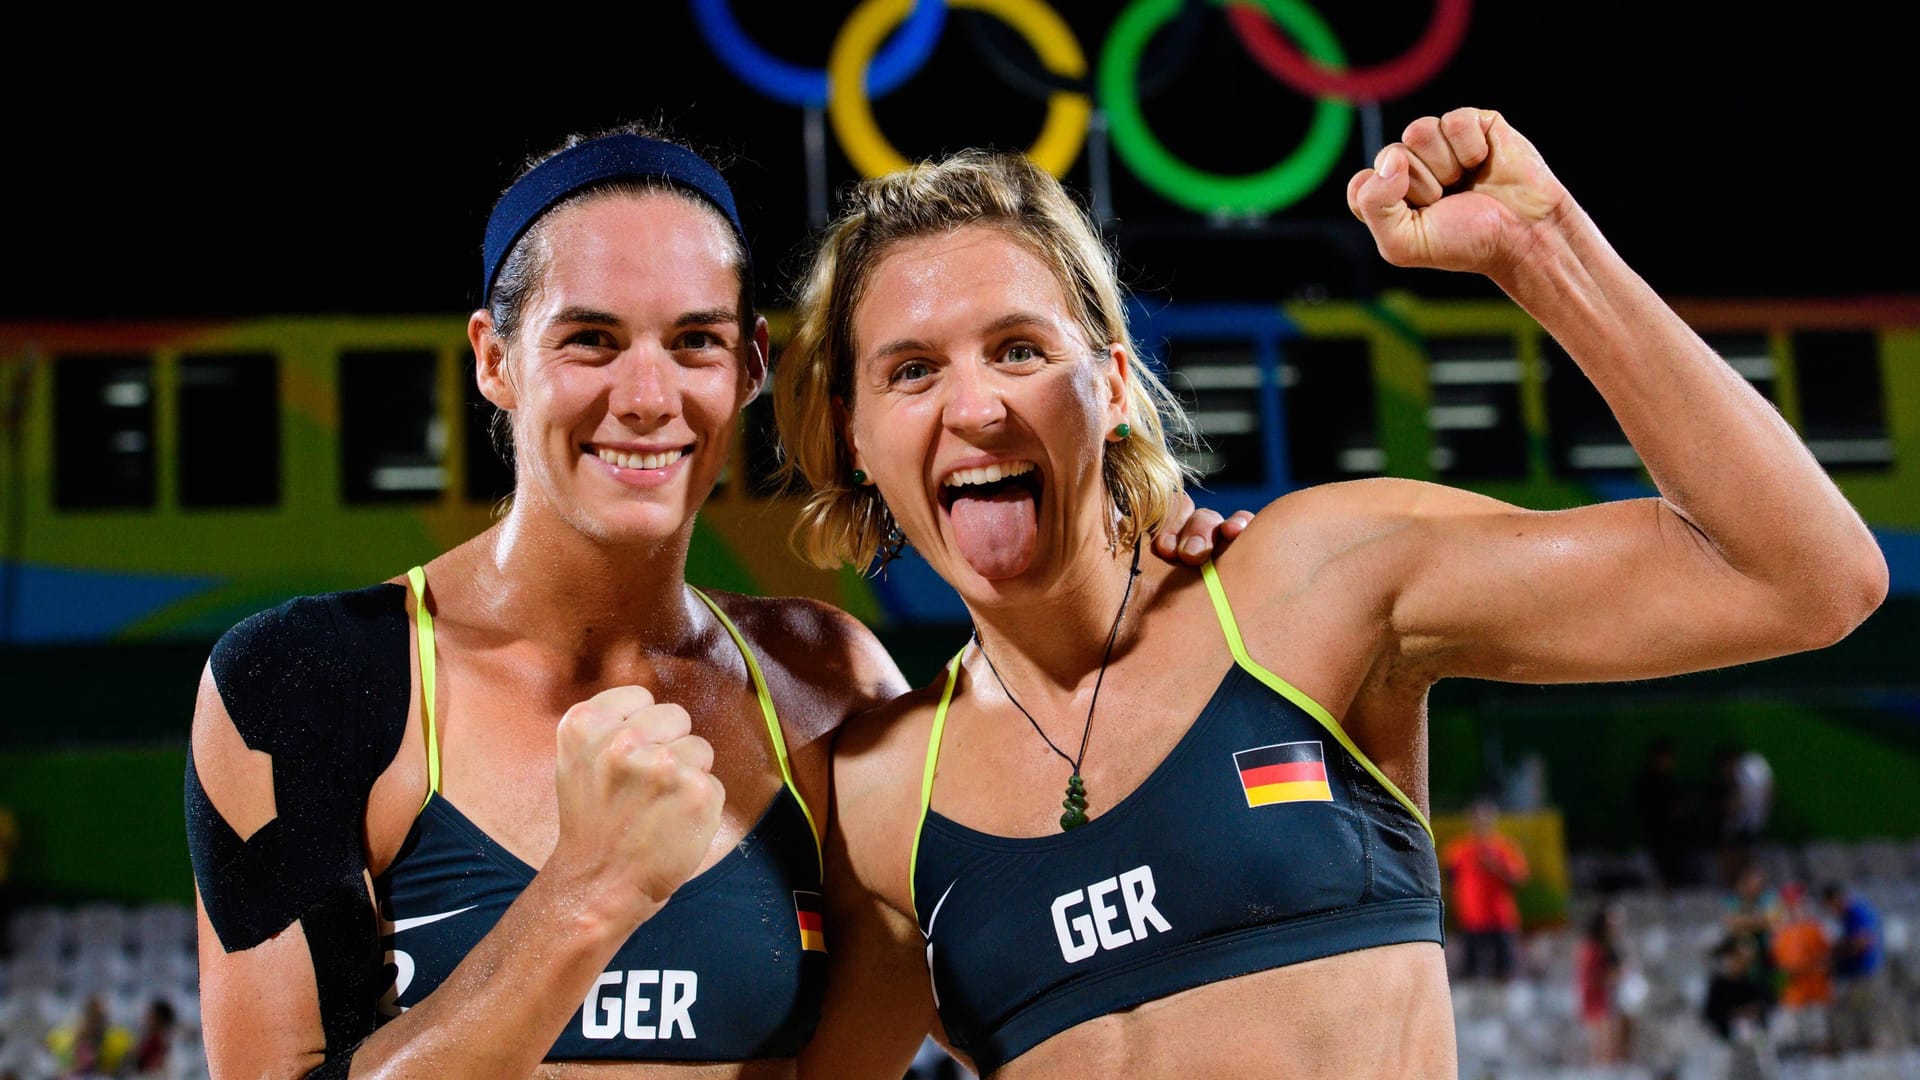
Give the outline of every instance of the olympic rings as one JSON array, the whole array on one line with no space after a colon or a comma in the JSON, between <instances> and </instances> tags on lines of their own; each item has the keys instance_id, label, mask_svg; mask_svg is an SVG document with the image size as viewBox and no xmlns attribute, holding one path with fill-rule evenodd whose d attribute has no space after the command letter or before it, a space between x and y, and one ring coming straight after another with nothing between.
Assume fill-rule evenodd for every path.
<instances>
[{"instance_id":1,"label":"olympic rings","mask_svg":"<svg viewBox=\"0 0 1920 1080\"><path fill-rule=\"evenodd\" d=\"M1321 94L1305 139L1286 159L1264 171L1246 176L1226 176L1196 169L1174 158L1148 129L1133 89L1139 60L1152 33L1179 12L1180 0L1135 0L1116 20L1102 54L1098 82L1100 99L1108 117L1115 151L1143 181L1170 201L1203 213L1221 211L1245 213L1272 212L1291 204L1319 185L1333 167L1351 132L1353 112L1351 104ZM1300 41L1310 57L1335 70L1344 68L1344 54L1328 26L1301 0L1259 0L1262 9Z\"/></svg>"},{"instance_id":2,"label":"olympic rings","mask_svg":"<svg viewBox=\"0 0 1920 1080\"><path fill-rule=\"evenodd\" d=\"M1199 170L1174 158L1147 127L1139 102L1168 71L1143 76L1143 56L1158 33L1171 54L1184 54L1195 31L1199 0L1133 0L1113 22L1091 85L1107 117L1114 151L1143 182L1174 203L1204 213L1265 213L1285 208L1315 188L1330 174L1351 132L1354 101L1382 101L1402 96L1432 78L1456 55L1466 31L1472 0L1437 0L1421 38L1399 58L1350 71L1334 33L1305 0L1218 0L1243 47L1270 75L1318 101L1302 143L1277 165L1247 176L1222 175ZM765 95L806 108L824 106L847 159L866 177L880 176L909 165L879 129L870 104L914 76L934 52L946 24L947 7L968 9L967 28L990 68L1023 92L1047 99L1046 118L1028 155L1040 166L1060 176L1077 160L1091 125L1088 64L1077 37L1047 0L862 0L843 24L832 45L825 70L802 68L770 55L748 38L725 0L691 0L697 23L716 55L733 73ZM1010 26L1038 54L1043 71L1021 71L1004 53L1003 34L987 34L979 16L990 16ZM1169 33L1161 33L1177 15L1181 19Z\"/></svg>"},{"instance_id":3,"label":"olympic rings","mask_svg":"<svg viewBox=\"0 0 1920 1080\"><path fill-rule=\"evenodd\" d=\"M1229 5L1227 15L1244 46L1266 71L1302 94L1339 96L1351 101L1382 101L1400 97L1432 78L1456 53L1466 30L1472 0L1437 0L1432 16L1420 39L1399 58L1366 68L1339 72L1302 57L1268 20L1247 5Z\"/></svg>"},{"instance_id":4,"label":"olympic rings","mask_svg":"<svg viewBox=\"0 0 1920 1080\"><path fill-rule=\"evenodd\" d=\"M764 95L797 107L816 108L828 103L829 81L826 70L801 68L767 52L750 39L730 9L729 0L693 0L693 14L712 51L736 76ZM913 76L931 56L943 31L947 4L941 0L918 0L902 31L874 57L865 87L873 97L885 96Z\"/></svg>"},{"instance_id":5,"label":"olympic rings","mask_svg":"<svg viewBox=\"0 0 1920 1080\"><path fill-rule=\"evenodd\" d=\"M843 26L831 50L828 65L828 114L848 159L866 176L875 177L909 167L909 162L885 139L873 117L864 79L881 39L907 16L912 0L864 0ZM1049 71L1072 80L1083 77L1088 69L1084 52L1065 21L1041 0L945 0L949 6L983 11L1009 23L1025 37ZM1038 165L1057 176L1064 174L1078 156L1090 123L1092 103L1084 93L1062 90L1051 93L1042 130L1027 155Z\"/></svg>"},{"instance_id":6,"label":"olympic rings","mask_svg":"<svg viewBox=\"0 0 1920 1080\"><path fill-rule=\"evenodd\" d=\"M989 22L986 18L970 11L959 20L984 62L1001 79L1027 97L1043 101L1055 90L1094 92L1093 79L1066 80L1043 70L1034 71L1023 57L1010 56L1002 41L1015 32ZM1181 15L1173 23L1171 29L1157 36L1143 59L1139 96L1144 100L1152 98L1182 74L1204 31L1210 5L1204 0L1183 0Z\"/></svg>"}]
</instances>

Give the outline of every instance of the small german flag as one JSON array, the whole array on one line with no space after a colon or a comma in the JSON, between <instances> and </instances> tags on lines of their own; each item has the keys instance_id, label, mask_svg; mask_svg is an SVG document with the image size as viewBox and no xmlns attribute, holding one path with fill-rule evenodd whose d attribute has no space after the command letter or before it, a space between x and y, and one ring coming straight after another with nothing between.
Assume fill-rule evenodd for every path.
<instances>
[{"instance_id":1,"label":"small german flag","mask_svg":"<svg viewBox=\"0 0 1920 1080\"><path fill-rule=\"evenodd\" d=\"M1234 760L1250 808L1297 801L1332 801L1322 745L1319 741L1301 741L1264 746L1236 752Z\"/></svg>"},{"instance_id":2,"label":"small german flag","mask_svg":"<svg viewBox=\"0 0 1920 1080\"><path fill-rule=\"evenodd\" d=\"M826 951L822 910L822 898L820 893L808 891L794 891L794 897L802 949L822 952Z\"/></svg>"}]
</instances>

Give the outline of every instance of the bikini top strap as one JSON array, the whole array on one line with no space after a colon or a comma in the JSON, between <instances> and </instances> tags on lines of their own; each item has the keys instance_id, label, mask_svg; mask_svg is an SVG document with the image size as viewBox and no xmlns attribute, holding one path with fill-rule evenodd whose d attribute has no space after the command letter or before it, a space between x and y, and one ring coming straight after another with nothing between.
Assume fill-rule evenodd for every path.
<instances>
[{"instance_id":1,"label":"bikini top strap","mask_svg":"<svg viewBox=\"0 0 1920 1080\"><path fill-rule=\"evenodd\" d=\"M1432 838L1432 828L1426 816L1408 796L1370 760L1328 710L1311 697L1253 659L1247 650L1213 561L1209 560L1202 565L1202 574L1217 616L1237 665L1275 692L1307 713L1343 747L1375 780L1413 815Z\"/></svg>"},{"instance_id":2,"label":"bikini top strap","mask_svg":"<svg viewBox=\"0 0 1920 1080\"><path fill-rule=\"evenodd\" d=\"M429 788L421 809L440 791L441 764L437 737L435 644L432 617L428 609L423 567L415 566L406 573L414 598L416 634L423 698L424 738L427 753Z\"/></svg>"},{"instance_id":3,"label":"bikini top strap","mask_svg":"<svg viewBox=\"0 0 1920 1080\"><path fill-rule=\"evenodd\" d=\"M964 644L947 665L947 679L934 717L925 758L921 788L920 809L910 859L910 875L909 879L910 899L917 909L917 898L914 894L917 871L917 859L921 836L929 810L944 728L953 695L958 682L960 662L966 651Z\"/></svg>"},{"instance_id":4,"label":"bikini top strap","mask_svg":"<svg viewBox=\"0 0 1920 1080\"><path fill-rule=\"evenodd\" d=\"M772 748L775 752L783 781L800 807L816 844L816 854L824 874L823 838L817 822L794 781L782 728L761 667L742 633L716 602L701 590L690 585L690 589L717 618L737 646L747 665Z\"/></svg>"}]
</instances>

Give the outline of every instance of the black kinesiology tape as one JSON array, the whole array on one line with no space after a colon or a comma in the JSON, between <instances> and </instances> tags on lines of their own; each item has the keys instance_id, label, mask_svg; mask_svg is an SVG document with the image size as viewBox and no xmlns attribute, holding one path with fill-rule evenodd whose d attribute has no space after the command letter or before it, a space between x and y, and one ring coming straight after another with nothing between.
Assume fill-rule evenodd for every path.
<instances>
[{"instance_id":1,"label":"black kinesiology tape","mask_svg":"<svg viewBox=\"0 0 1920 1080\"><path fill-rule=\"evenodd\" d=\"M186 825L193 868L207 916L223 948L230 952L253 948L299 921L312 954L329 1056L348 1050L372 1030L383 971L374 913L366 891L363 828L370 787L398 753L412 693L403 588L382 585L354 592L298 599L248 619L223 636L212 653L211 668L220 697L247 748L270 755L276 816L244 841L210 803L190 755L186 772Z\"/></svg>"}]
</instances>

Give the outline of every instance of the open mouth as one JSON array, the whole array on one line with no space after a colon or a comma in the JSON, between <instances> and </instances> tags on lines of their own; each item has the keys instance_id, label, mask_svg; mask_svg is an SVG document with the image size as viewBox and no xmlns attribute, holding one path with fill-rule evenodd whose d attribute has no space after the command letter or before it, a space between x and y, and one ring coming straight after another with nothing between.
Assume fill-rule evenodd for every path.
<instances>
[{"instance_id":1,"label":"open mouth","mask_svg":"<svg viewBox=\"0 0 1920 1080\"><path fill-rule=\"evenodd\" d=\"M608 448L587 446L582 448L608 464L621 469L649 470L666 468L682 459L691 450L690 446L655 452L627 452Z\"/></svg>"},{"instance_id":2,"label":"open mouth","mask_svg":"<svg viewBox=\"0 0 1920 1080\"><path fill-rule=\"evenodd\" d=\"M1031 563L1037 541L1038 510L1043 494L1043 476L1032 461L1014 461L952 471L942 482L938 497L948 516L960 554L978 574L989 579L1007 578L1024 572Z\"/></svg>"},{"instance_id":3,"label":"open mouth","mask_svg":"<svg viewBox=\"0 0 1920 1080\"><path fill-rule=\"evenodd\" d=\"M943 480L939 496L943 506L951 510L954 500L963 496L970 498L993 498L1015 488L1023 489L1037 502L1041 488L1041 475L1032 462L1016 461L954 471Z\"/></svg>"}]
</instances>

